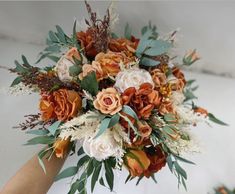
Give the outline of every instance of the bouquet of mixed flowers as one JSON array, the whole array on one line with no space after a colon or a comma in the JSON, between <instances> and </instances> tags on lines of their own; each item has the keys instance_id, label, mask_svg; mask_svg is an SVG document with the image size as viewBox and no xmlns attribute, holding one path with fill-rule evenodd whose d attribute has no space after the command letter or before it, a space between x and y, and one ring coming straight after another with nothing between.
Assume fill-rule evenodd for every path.
<instances>
[{"instance_id":1,"label":"bouquet of mixed flowers","mask_svg":"<svg viewBox=\"0 0 235 194\"><path fill-rule=\"evenodd\" d=\"M30 65L25 56L22 56L22 63L15 61L16 67L8 70L17 74L17 78L13 81L11 87L14 92L36 92L40 93L39 114L27 115L27 120L18 126L23 130L28 129L27 133L37 136L28 141L27 145L43 144L48 145L38 153L39 162L46 173L42 160L45 156L49 160L54 153L58 158L64 158L70 149L79 156L77 165L65 169L57 176L56 180L73 176L73 180L69 194L78 192L83 194L87 192L86 186L89 176L92 192L97 182L113 191L114 183L114 169L121 170L125 167L129 172L126 182L137 177L137 185L143 177L151 178L156 182L154 175L167 164L170 170L177 178L179 183L186 187L185 181L187 177L185 170L180 166L180 162L193 163L181 156L187 151L192 151L194 141L190 133L189 128L196 125L200 121L212 121L223 125L227 125L206 110L194 104L193 100L197 97L192 93L198 88L194 86L194 80L186 80L180 67L189 66L199 59L195 50L190 52L183 57L182 62L175 62L175 56L171 57L170 52L174 46L176 31L165 37L159 36L156 27L150 24L144 27L141 31L142 36L138 39L133 34L129 25L126 25L123 37L118 36L112 31L112 27L117 19L117 14L113 14L112 9L108 9L106 14L101 20L92 10L89 4L85 2L90 19L84 21L88 29L77 32L75 20L71 37L65 33L60 26L56 26L56 31L50 31L47 40L47 46L44 51L40 53L40 57L37 63L46 58L54 61L45 67Z\"/></svg>"}]
</instances>

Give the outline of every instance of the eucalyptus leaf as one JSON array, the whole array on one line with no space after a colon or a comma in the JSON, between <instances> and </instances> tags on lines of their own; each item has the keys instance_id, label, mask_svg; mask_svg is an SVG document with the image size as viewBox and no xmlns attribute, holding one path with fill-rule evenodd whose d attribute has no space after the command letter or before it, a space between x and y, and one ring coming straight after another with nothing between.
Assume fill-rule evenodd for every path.
<instances>
[{"instance_id":1,"label":"eucalyptus leaf","mask_svg":"<svg viewBox=\"0 0 235 194\"><path fill-rule=\"evenodd\" d=\"M39 135L43 136L48 134L50 132L48 130L40 129L36 130L32 130L25 132L28 134Z\"/></svg>"},{"instance_id":2,"label":"eucalyptus leaf","mask_svg":"<svg viewBox=\"0 0 235 194\"><path fill-rule=\"evenodd\" d=\"M109 123L108 128L110 128L114 126L118 123L120 119L120 115L118 114L116 114L112 116Z\"/></svg>"},{"instance_id":3,"label":"eucalyptus leaf","mask_svg":"<svg viewBox=\"0 0 235 194\"><path fill-rule=\"evenodd\" d=\"M220 125L227 126L228 126L228 124L222 121L215 117L212 113L208 113L209 120Z\"/></svg>"},{"instance_id":4,"label":"eucalyptus leaf","mask_svg":"<svg viewBox=\"0 0 235 194\"><path fill-rule=\"evenodd\" d=\"M64 170L58 175L56 176L55 181L57 181L61 179L73 176L76 174L77 174L78 170L78 167L76 166L72 166L74 167L69 167Z\"/></svg>"},{"instance_id":5,"label":"eucalyptus leaf","mask_svg":"<svg viewBox=\"0 0 235 194\"><path fill-rule=\"evenodd\" d=\"M97 167L96 165L94 172L92 176L91 183L91 192L93 192L95 187L95 185L98 180L100 172L102 167L102 163L100 163Z\"/></svg>"},{"instance_id":6,"label":"eucalyptus leaf","mask_svg":"<svg viewBox=\"0 0 235 194\"><path fill-rule=\"evenodd\" d=\"M124 35L126 39L130 40L131 39L131 35L132 31L128 23L127 23L125 27L125 31Z\"/></svg>"},{"instance_id":7,"label":"eucalyptus leaf","mask_svg":"<svg viewBox=\"0 0 235 194\"><path fill-rule=\"evenodd\" d=\"M58 38L57 37L53 31L49 31L49 37L52 42L58 42Z\"/></svg>"},{"instance_id":8,"label":"eucalyptus leaf","mask_svg":"<svg viewBox=\"0 0 235 194\"><path fill-rule=\"evenodd\" d=\"M153 40L150 44L150 48L145 51L144 54L151 56L156 56L161 55L165 53L171 48L172 44L166 41L162 40Z\"/></svg>"},{"instance_id":9,"label":"eucalyptus leaf","mask_svg":"<svg viewBox=\"0 0 235 194\"><path fill-rule=\"evenodd\" d=\"M48 131L54 136L57 130L61 124L61 121L57 121L55 122L50 126L48 127Z\"/></svg>"},{"instance_id":10,"label":"eucalyptus leaf","mask_svg":"<svg viewBox=\"0 0 235 194\"><path fill-rule=\"evenodd\" d=\"M28 61L24 55L22 55L22 60L24 64L24 66L29 67L27 68L31 68L31 66Z\"/></svg>"},{"instance_id":11,"label":"eucalyptus leaf","mask_svg":"<svg viewBox=\"0 0 235 194\"><path fill-rule=\"evenodd\" d=\"M19 76L15 78L10 87L12 87L19 84L20 82L21 84L22 78L23 77Z\"/></svg>"},{"instance_id":12,"label":"eucalyptus leaf","mask_svg":"<svg viewBox=\"0 0 235 194\"><path fill-rule=\"evenodd\" d=\"M141 60L141 64L148 67L153 67L158 65L159 63L160 65L160 61L157 61L153 59L145 57L144 56Z\"/></svg>"},{"instance_id":13,"label":"eucalyptus leaf","mask_svg":"<svg viewBox=\"0 0 235 194\"><path fill-rule=\"evenodd\" d=\"M123 112L129 115L134 118L134 119L138 121L139 120L137 114L135 112L130 106L124 105L122 111Z\"/></svg>"},{"instance_id":14,"label":"eucalyptus leaf","mask_svg":"<svg viewBox=\"0 0 235 194\"><path fill-rule=\"evenodd\" d=\"M97 81L95 72L93 72L89 73L86 77L85 76L81 82L81 85L82 89L86 90L87 91L94 96L98 93L98 83Z\"/></svg>"},{"instance_id":15,"label":"eucalyptus leaf","mask_svg":"<svg viewBox=\"0 0 235 194\"><path fill-rule=\"evenodd\" d=\"M28 141L25 145L29 145L44 144L50 144L54 143L55 140L54 137L48 136L38 136L40 137L35 137L29 140Z\"/></svg>"},{"instance_id":16,"label":"eucalyptus leaf","mask_svg":"<svg viewBox=\"0 0 235 194\"><path fill-rule=\"evenodd\" d=\"M186 179L187 179L187 174L185 170L177 163L179 162L174 162L174 165L177 172L178 173Z\"/></svg>"},{"instance_id":17,"label":"eucalyptus leaf","mask_svg":"<svg viewBox=\"0 0 235 194\"><path fill-rule=\"evenodd\" d=\"M103 134L108 128L110 124L111 118L109 117L105 117L107 118L104 118L101 122L100 126L98 130L98 132L95 137L96 138Z\"/></svg>"}]
</instances>

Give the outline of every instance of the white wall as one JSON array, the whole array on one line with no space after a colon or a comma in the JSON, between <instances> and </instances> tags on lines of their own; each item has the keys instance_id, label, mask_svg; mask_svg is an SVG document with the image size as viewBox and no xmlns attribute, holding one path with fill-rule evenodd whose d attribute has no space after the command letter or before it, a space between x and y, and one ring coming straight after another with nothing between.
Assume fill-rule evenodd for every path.
<instances>
[{"instance_id":1,"label":"white wall","mask_svg":"<svg viewBox=\"0 0 235 194\"><path fill-rule=\"evenodd\" d=\"M150 20L158 26L160 31L165 33L180 27L181 31L179 38L181 39L179 53L183 53L187 49L197 48L202 58L202 60L194 67L197 69L222 74L231 75L235 76L235 19L235 2L229 1L221 1L217 2L209 1L205 2L201 1L172 1L152 2L140 1L137 2L131 1L116 2L118 12L120 15L120 22L116 29L118 32L122 32L125 22L129 22L136 33L138 30ZM74 17L80 19L87 16L86 10L83 2L0 2L0 37L6 37L29 42L39 43L43 43L48 31L56 24L60 24L67 32L71 32L71 28ZM102 15L110 2L99 1L91 3Z\"/></svg>"}]
</instances>

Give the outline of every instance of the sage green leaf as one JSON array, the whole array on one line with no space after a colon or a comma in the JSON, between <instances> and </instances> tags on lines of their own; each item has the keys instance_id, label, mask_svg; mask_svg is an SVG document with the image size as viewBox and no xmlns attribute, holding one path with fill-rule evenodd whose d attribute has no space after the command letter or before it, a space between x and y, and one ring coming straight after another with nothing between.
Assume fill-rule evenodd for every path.
<instances>
[{"instance_id":1,"label":"sage green leaf","mask_svg":"<svg viewBox=\"0 0 235 194\"><path fill-rule=\"evenodd\" d=\"M145 49L148 47L152 40L149 40L149 39L151 36L152 35L152 31L148 29L141 38L137 48L136 50L136 54L137 53L141 54L144 53Z\"/></svg>"},{"instance_id":2,"label":"sage green leaf","mask_svg":"<svg viewBox=\"0 0 235 194\"><path fill-rule=\"evenodd\" d=\"M86 77L85 76L81 82L81 85L82 89L86 90L87 91L94 96L98 93L98 83L97 81L95 72L93 72L89 73Z\"/></svg>"},{"instance_id":3,"label":"sage green leaf","mask_svg":"<svg viewBox=\"0 0 235 194\"><path fill-rule=\"evenodd\" d=\"M106 163L106 160L105 163L105 174L106 180L108 184L111 191L113 191L114 180L114 176L112 168Z\"/></svg>"},{"instance_id":4,"label":"sage green leaf","mask_svg":"<svg viewBox=\"0 0 235 194\"><path fill-rule=\"evenodd\" d=\"M25 66L29 68L31 67L31 66L24 55L22 55L22 59L24 66Z\"/></svg>"},{"instance_id":5,"label":"sage green leaf","mask_svg":"<svg viewBox=\"0 0 235 194\"><path fill-rule=\"evenodd\" d=\"M118 114L116 114L112 116L109 123L108 128L110 128L114 126L118 123L120 119L120 115Z\"/></svg>"},{"instance_id":6,"label":"sage green leaf","mask_svg":"<svg viewBox=\"0 0 235 194\"><path fill-rule=\"evenodd\" d=\"M135 112L130 106L124 105L122 111L127 114L134 118L135 120L139 120L137 114Z\"/></svg>"},{"instance_id":7,"label":"sage green leaf","mask_svg":"<svg viewBox=\"0 0 235 194\"><path fill-rule=\"evenodd\" d=\"M153 67L161 63L159 62L161 61L157 61L153 59L145 57L144 56L141 60L141 65L143 65L149 67Z\"/></svg>"},{"instance_id":8,"label":"sage green leaf","mask_svg":"<svg viewBox=\"0 0 235 194\"><path fill-rule=\"evenodd\" d=\"M48 55L47 58L48 58L56 63L60 60L60 58L56 56Z\"/></svg>"},{"instance_id":9,"label":"sage green leaf","mask_svg":"<svg viewBox=\"0 0 235 194\"><path fill-rule=\"evenodd\" d=\"M67 43L66 38L66 36L64 32L60 26L58 25L56 25L56 27L58 34L57 34L60 41L65 44Z\"/></svg>"},{"instance_id":10,"label":"sage green leaf","mask_svg":"<svg viewBox=\"0 0 235 194\"><path fill-rule=\"evenodd\" d=\"M166 159L167 163L168 166L171 172L173 172L173 166L174 162L172 160L171 155L168 155Z\"/></svg>"},{"instance_id":11,"label":"sage green leaf","mask_svg":"<svg viewBox=\"0 0 235 194\"><path fill-rule=\"evenodd\" d=\"M101 122L98 132L95 137L96 138L103 134L108 128L110 123L111 119L110 117L105 117L107 118L104 118Z\"/></svg>"},{"instance_id":12,"label":"sage green leaf","mask_svg":"<svg viewBox=\"0 0 235 194\"><path fill-rule=\"evenodd\" d=\"M95 187L95 185L98 180L100 172L102 167L102 163L100 163L97 167L96 165L94 172L92 176L91 183L91 192L93 192Z\"/></svg>"},{"instance_id":13,"label":"sage green leaf","mask_svg":"<svg viewBox=\"0 0 235 194\"><path fill-rule=\"evenodd\" d=\"M19 73L24 74L28 72L29 71L20 64L19 63L16 59L15 61L14 61L16 66L14 70Z\"/></svg>"},{"instance_id":14,"label":"sage green leaf","mask_svg":"<svg viewBox=\"0 0 235 194\"><path fill-rule=\"evenodd\" d=\"M53 31L49 31L49 37L51 41L57 43L58 42L58 38L57 37Z\"/></svg>"},{"instance_id":15,"label":"sage green leaf","mask_svg":"<svg viewBox=\"0 0 235 194\"><path fill-rule=\"evenodd\" d=\"M153 181L157 184L157 181L154 174L152 174L151 177Z\"/></svg>"},{"instance_id":16,"label":"sage green leaf","mask_svg":"<svg viewBox=\"0 0 235 194\"><path fill-rule=\"evenodd\" d=\"M211 113L209 113L208 116L210 121L211 121L220 125L227 126L228 126L228 124L222 121L217 118Z\"/></svg>"},{"instance_id":17,"label":"sage green leaf","mask_svg":"<svg viewBox=\"0 0 235 194\"><path fill-rule=\"evenodd\" d=\"M78 157L79 156L85 153L84 152L84 151L82 146L81 146L77 153Z\"/></svg>"},{"instance_id":18,"label":"sage green leaf","mask_svg":"<svg viewBox=\"0 0 235 194\"><path fill-rule=\"evenodd\" d=\"M153 40L150 45L150 48L145 51L144 54L151 56L156 56L161 55L165 53L171 48L172 44L166 41L162 40Z\"/></svg>"},{"instance_id":19,"label":"sage green leaf","mask_svg":"<svg viewBox=\"0 0 235 194\"><path fill-rule=\"evenodd\" d=\"M79 160L77 164L78 169L79 169L90 160L90 157L86 155L87 156L85 156L80 159Z\"/></svg>"},{"instance_id":20,"label":"sage green leaf","mask_svg":"<svg viewBox=\"0 0 235 194\"><path fill-rule=\"evenodd\" d=\"M48 150L44 149L39 152L37 157L38 157L39 164L43 170L46 175L46 169L44 164L42 160L45 155L50 151Z\"/></svg>"},{"instance_id":21,"label":"sage green leaf","mask_svg":"<svg viewBox=\"0 0 235 194\"><path fill-rule=\"evenodd\" d=\"M43 136L48 134L50 132L48 130L40 129L36 130L32 130L25 132L28 134L38 135Z\"/></svg>"},{"instance_id":22,"label":"sage green leaf","mask_svg":"<svg viewBox=\"0 0 235 194\"><path fill-rule=\"evenodd\" d=\"M50 126L48 127L48 131L54 136L61 123L61 121L57 121L55 122Z\"/></svg>"},{"instance_id":23,"label":"sage green leaf","mask_svg":"<svg viewBox=\"0 0 235 194\"><path fill-rule=\"evenodd\" d=\"M126 179L125 182L125 184L129 181L132 176L130 175L132 174L129 174Z\"/></svg>"},{"instance_id":24,"label":"sage green leaf","mask_svg":"<svg viewBox=\"0 0 235 194\"><path fill-rule=\"evenodd\" d=\"M36 137L29 140L28 141L25 145L31 145L42 144L46 144L48 145L54 143L55 140L54 137L48 136L38 136L40 137Z\"/></svg>"},{"instance_id":25,"label":"sage green leaf","mask_svg":"<svg viewBox=\"0 0 235 194\"><path fill-rule=\"evenodd\" d=\"M185 170L177 163L179 162L174 162L174 165L177 172L178 173L186 179L187 179L187 174Z\"/></svg>"},{"instance_id":26,"label":"sage green leaf","mask_svg":"<svg viewBox=\"0 0 235 194\"><path fill-rule=\"evenodd\" d=\"M118 37L118 35L112 32L111 35L112 38L117 39Z\"/></svg>"},{"instance_id":27,"label":"sage green leaf","mask_svg":"<svg viewBox=\"0 0 235 194\"><path fill-rule=\"evenodd\" d=\"M21 84L22 78L23 77L19 76L15 78L10 87L12 87L19 84L20 82Z\"/></svg>"},{"instance_id":28,"label":"sage green leaf","mask_svg":"<svg viewBox=\"0 0 235 194\"><path fill-rule=\"evenodd\" d=\"M77 179L72 185L68 194L75 194L78 189L80 185L80 181Z\"/></svg>"},{"instance_id":29,"label":"sage green leaf","mask_svg":"<svg viewBox=\"0 0 235 194\"><path fill-rule=\"evenodd\" d=\"M145 176L141 175L138 179L136 183L136 187L138 185L143 178Z\"/></svg>"},{"instance_id":30,"label":"sage green leaf","mask_svg":"<svg viewBox=\"0 0 235 194\"><path fill-rule=\"evenodd\" d=\"M103 186L106 187L104 181L102 177L99 179L100 186L101 185Z\"/></svg>"},{"instance_id":31,"label":"sage green leaf","mask_svg":"<svg viewBox=\"0 0 235 194\"><path fill-rule=\"evenodd\" d=\"M52 52L60 52L60 48L62 48L56 44L55 45L51 45L46 48L45 51Z\"/></svg>"},{"instance_id":32,"label":"sage green leaf","mask_svg":"<svg viewBox=\"0 0 235 194\"><path fill-rule=\"evenodd\" d=\"M56 176L55 181L57 181L61 179L73 176L76 174L77 174L78 170L78 167L76 166L72 166L74 167L69 167L64 170Z\"/></svg>"},{"instance_id":33,"label":"sage green leaf","mask_svg":"<svg viewBox=\"0 0 235 194\"><path fill-rule=\"evenodd\" d=\"M81 73L82 69L80 66L74 65L69 68L69 72L70 76L77 76Z\"/></svg>"},{"instance_id":34,"label":"sage green leaf","mask_svg":"<svg viewBox=\"0 0 235 194\"><path fill-rule=\"evenodd\" d=\"M195 165L195 163L191 161L181 157L177 155L174 155L175 158L181 161L186 163Z\"/></svg>"},{"instance_id":35,"label":"sage green leaf","mask_svg":"<svg viewBox=\"0 0 235 194\"><path fill-rule=\"evenodd\" d=\"M130 40L131 39L131 35L132 31L128 23L127 23L125 27L125 31L124 35L126 39Z\"/></svg>"}]
</instances>

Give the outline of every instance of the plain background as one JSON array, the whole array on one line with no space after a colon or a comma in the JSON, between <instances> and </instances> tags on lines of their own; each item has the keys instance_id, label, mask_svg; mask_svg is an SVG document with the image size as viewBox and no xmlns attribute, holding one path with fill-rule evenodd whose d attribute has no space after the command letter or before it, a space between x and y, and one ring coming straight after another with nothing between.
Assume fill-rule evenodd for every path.
<instances>
[{"instance_id":1,"label":"plain background","mask_svg":"<svg viewBox=\"0 0 235 194\"><path fill-rule=\"evenodd\" d=\"M235 2L203 2L185 1L163 2L144 2L122 1L116 3L120 20L115 29L119 34L123 34L124 25L128 22L137 36L141 28L150 20L155 23L162 34L181 28L179 35L179 48L175 52L181 55L187 50L197 48L202 58L192 69L195 73L188 73L188 77L197 78L200 87L197 93L200 98L198 103L208 109L223 120L230 124L229 128L215 125L212 128L206 125L200 125L192 130L201 145L202 154L187 156L196 162L197 166L184 165L188 173L188 194L205 194L211 191L214 186L223 183L235 188L235 158L234 153L235 143L234 139L235 133L234 112L235 102L235 79L231 78L235 76ZM81 19L87 16L83 2L0 2L0 65L13 66L14 59L19 59L22 53L28 56L30 62L35 62L38 54L44 47L44 41L48 33L57 23L64 28L67 33L71 33L74 18ZM23 115L38 112L38 95L24 96L12 96L5 94L0 94L0 121L1 125L0 132L0 188L15 173L17 169L35 153L41 147L31 147L21 146L31 137L11 127L24 120ZM115 190L118 194L131 193L161 194L186 193L183 189L178 190L176 178L166 168L156 175L159 184L155 185L151 180L145 181L135 188L135 181L124 186L125 172L117 174L117 185ZM56 183L50 190L50 194L65 194L70 179ZM14 77L1 69L0 74L0 88L7 87ZM110 2L97 2L90 2L102 15ZM106 189L97 188L94 194L109 193ZM76 164L76 158L72 158L67 161L66 166ZM206 72L214 75L204 74Z\"/></svg>"}]
</instances>

